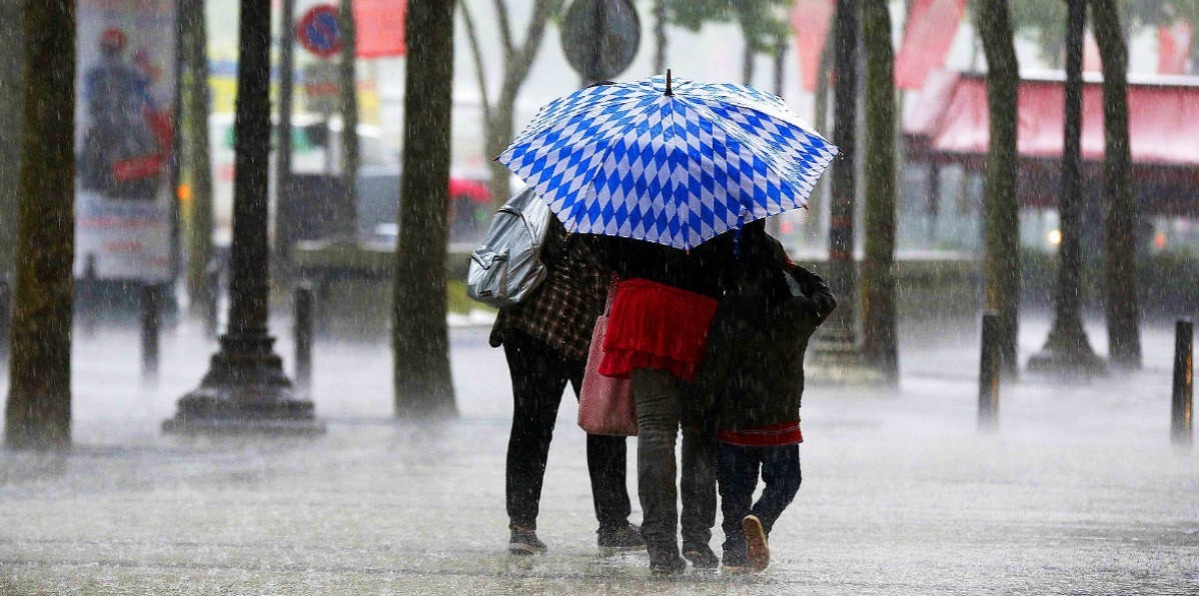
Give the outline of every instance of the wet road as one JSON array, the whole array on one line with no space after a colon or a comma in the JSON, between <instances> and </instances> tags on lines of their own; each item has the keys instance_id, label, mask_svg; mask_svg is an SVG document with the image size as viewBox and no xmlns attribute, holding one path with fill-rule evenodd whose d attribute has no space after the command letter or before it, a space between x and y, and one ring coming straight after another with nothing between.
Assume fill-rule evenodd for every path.
<instances>
[{"instance_id":1,"label":"wet road","mask_svg":"<svg viewBox=\"0 0 1199 596\"><path fill-rule=\"evenodd\" d=\"M1138 374L1064 385L1030 377L1003 392L998 433L981 436L976 430L977 333L969 323L950 333L906 333L902 352L905 379L899 391L810 386L804 404L803 488L771 538L776 562L761 576L734 578L692 573L672 581L649 578L644 553L602 558L597 553L582 434L574 425L573 399L564 399L547 474L539 533L551 549L548 556L517 560L506 555L503 464L511 401L502 353L486 346L486 328L456 328L451 335L461 419L439 425L391 420L390 354L386 346L326 341L318 344L314 399L330 430L325 437L302 441L184 439L160 435L157 425L174 413L174 400L196 384L215 345L187 322L163 338L162 378L152 386L137 381L136 332L105 327L76 345L75 452L65 457L0 452L0 594L48 593L551 594L794 594L1194 594L1199 583L1199 455L1169 445L1170 331L1162 324L1146 331L1147 369ZM1048 322L1032 320L1022 327L1024 356L1040 346ZM1101 343L1101 327L1092 327L1092 342ZM279 352L291 355L286 336Z\"/></svg>"}]
</instances>

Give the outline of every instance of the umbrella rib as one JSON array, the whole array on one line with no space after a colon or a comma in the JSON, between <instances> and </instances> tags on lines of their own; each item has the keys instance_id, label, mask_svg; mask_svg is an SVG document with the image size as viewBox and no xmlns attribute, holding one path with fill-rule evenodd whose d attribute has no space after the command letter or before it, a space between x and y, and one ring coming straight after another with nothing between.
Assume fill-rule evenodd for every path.
<instances>
[{"instance_id":1,"label":"umbrella rib","mask_svg":"<svg viewBox=\"0 0 1199 596\"><path fill-rule=\"evenodd\" d=\"M581 102L577 105L565 109L562 113L556 114L551 120L541 111L536 115L524 131L509 145L509 149L516 145L527 143L533 139L547 134L562 127L564 123L571 122L589 112L614 106L619 106L626 103L635 104L643 99L642 97L625 95L599 99L589 103Z\"/></svg>"},{"instance_id":2,"label":"umbrella rib","mask_svg":"<svg viewBox=\"0 0 1199 596\"><path fill-rule=\"evenodd\" d=\"M726 125L722 123L730 119L721 117L714 113L709 106L700 101L695 101L692 106L728 135L739 143L752 150L754 154L767 163L778 176L780 181L786 183L793 190L805 187L804 181L796 177L795 173L788 173L785 168L781 168L769 151L763 150L773 148L767 139L763 137L749 134L736 122ZM824 143L827 148L826 154L816 162L818 166L825 165L837 155L839 149L816 132L805 128L794 123L781 120L785 124L799 129L806 135ZM746 106L737 106L768 117L772 116L768 113Z\"/></svg>"},{"instance_id":3,"label":"umbrella rib","mask_svg":"<svg viewBox=\"0 0 1199 596\"><path fill-rule=\"evenodd\" d=\"M670 186L669 199L674 200L679 190L679 184L675 177L681 175L686 176L686 171L679 172L685 166L686 162L679 154L683 151L680 141L685 130L680 130L675 107L675 102L680 100L676 97L671 97L669 114L672 133L667 139L670 174L669 182ZM679 217L680 227L684 237L685 250L692 248L693 236L691 228L691 206L689 201L676 201L676 209L686 209L686 217ZM682 185L685 192L686 185Z\"/></svg>"},{"instance_id":4,"label":"umbrella rib","mask_svg":"<svg viewBox=\"0 0 1199 596\"><path fill-rule=\"evenodd\" d=\"M597 152L596 161L599 167L587 170L582 186L582 196L576 198L572 206L569 219L577 221L575 217L575 211L584 209L593 202L598 200L598 192L593 183L594 179L598 172L608 160L616 141L622 137L636 130L649 119L649 111L642 111L635 116L624 129L607 129L603 132L616 134L604 134L602 139L608 143L601 152Z\"/></svg>"}]
</instances>

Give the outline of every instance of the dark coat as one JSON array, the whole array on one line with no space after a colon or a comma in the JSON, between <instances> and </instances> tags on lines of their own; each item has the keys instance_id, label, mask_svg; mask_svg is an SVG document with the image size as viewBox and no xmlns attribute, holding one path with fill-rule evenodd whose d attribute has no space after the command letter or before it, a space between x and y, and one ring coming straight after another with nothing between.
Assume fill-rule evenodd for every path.
<instances>
[{"instance_id":1,"label":"dark coat","mask_svg":"<svg viewBox=\"0 0 1199 596\"><path fill-rule=\"evenodd\" d=\"M764 233L742 237L740 265L727 276L725 294L713 319L704 358L695 388L701 399L707 399L711 419L722 430L742 430L798 420L804 385L803 360L810 336L835 308L836 302L824 281L812 272L791 263L781 245Z\"/></svg>"},{"instance_id":2,"label":"dark coat","mask_svg":"<svg viewBox=\"0 0 1199 596\"><path fill-rule=\"evenodd\" d=\"M720 298L723 293L722 280L727 272L734 264L734 232L728 232L687 251L650 242L607 236L593 236L592 241L602 261L623 279L641 278L714 298Z\"/></svg>"}]
</instances>

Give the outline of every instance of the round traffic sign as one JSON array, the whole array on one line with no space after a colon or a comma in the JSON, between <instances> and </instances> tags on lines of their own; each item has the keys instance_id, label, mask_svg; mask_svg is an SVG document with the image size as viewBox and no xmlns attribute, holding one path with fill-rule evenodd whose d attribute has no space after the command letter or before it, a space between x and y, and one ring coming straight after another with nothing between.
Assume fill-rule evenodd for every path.
<instances>
[{"instance_id":1,"label":"round traffic sign","mask_svg":"<svg viewBox=\"0 0 1199 596\"><path fill-rule=\"evenodd\" d=\"M615 78L631 64L638 50L640 39L640 22L635 8L629 0L574 0L565 13L561 29L561 44L570 65L588 81L598 81Z\"/></svg>"},{"instance_id":2,"label":"round traffic sign","mask_svg":"<svg viewBox=\"0 0 1199 596\"><path fill-rule=\"evenodd\" d=\"M341 49L341 36L338 24L339 18L339 12L336 6L325 4L316 6L305 12L298 24L296 30L296 35L301 45L306 49L317 56L327 58L339 53Z\"/></svg>"}]
</instances>

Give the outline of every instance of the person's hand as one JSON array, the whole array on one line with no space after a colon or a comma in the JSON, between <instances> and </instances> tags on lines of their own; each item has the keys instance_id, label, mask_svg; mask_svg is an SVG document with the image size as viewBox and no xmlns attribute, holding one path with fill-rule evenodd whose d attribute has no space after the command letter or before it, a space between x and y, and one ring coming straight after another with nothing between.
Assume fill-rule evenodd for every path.
<instances>
[{"instance_id":1,"label":"person's hand","mask_svg":"<svg viewBox=\"0 0 1199 596\"><path fill-rule=\"evenodd\" d=\"M818 292L811 296L810 300L820 320L823 320L836 309L837 303L834 297L826 291L822 292Z\"/></svg>"}]
</instances>

